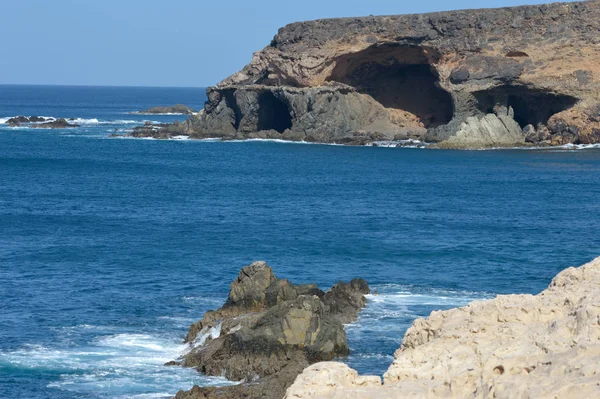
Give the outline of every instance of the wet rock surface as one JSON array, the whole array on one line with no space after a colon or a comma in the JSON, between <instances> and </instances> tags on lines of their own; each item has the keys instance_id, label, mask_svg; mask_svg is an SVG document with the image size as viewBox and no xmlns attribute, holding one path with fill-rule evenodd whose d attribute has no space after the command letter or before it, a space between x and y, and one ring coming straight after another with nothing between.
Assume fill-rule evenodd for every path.
<instances>
[{"instance_id":1,"label":"wet rock surface","mask_svg":"<svg viewBox=\"0 0 600 399\"><path fill-rule=\"evenodd\" d=\"M362 145L380 141L403 140L418 136L433 144L449 140L448 148L473 148L503 146L578 144L598 143L598 129L584 127L594 117L589 111L600 105L600 49L596 26L600 25L600 1L588 1L509 8L455 11L429 14L330 19L296 23L281 28L268 47L257 53L246 67L207 91L208 99L204 109L183 124L184 134L194 138L220 138L225 139L264 138ZM516 134L515 123L521 130L531 124L537 132L549 131L547 135ZM492 110L496 107L512 108L515 115L501 118ZM564 129L559 120L564 121L569 128Z\"/></svg>"},{"instance_id":2,"label":"wet rock surface","mask_svg":"<svg viewBox=\"0 0 600 399\"><path fill-rule=\"evenodd\" d=\"M192 367L207 375L224 376L231 380L242 381L242 385L219 388L195 388L190 391L177 393L178 399L219 397L228 398L282 398L286 389L306 366L316 362L329 360L350 354L343 325L356 319L360 311L366 304L365 295L369 293L369 287L363 279L355 279L348 283L341 282L325 293L314 284L296 285L284 279L276 278L271 268L264 262L256 262L241 270L236 280L231 283L229 295L223 307L215 311L208 311L201 320L191 326L185 339L192 347L191 351L182 358L181 363L184 367Z\"/></svg>"}]
</instances>

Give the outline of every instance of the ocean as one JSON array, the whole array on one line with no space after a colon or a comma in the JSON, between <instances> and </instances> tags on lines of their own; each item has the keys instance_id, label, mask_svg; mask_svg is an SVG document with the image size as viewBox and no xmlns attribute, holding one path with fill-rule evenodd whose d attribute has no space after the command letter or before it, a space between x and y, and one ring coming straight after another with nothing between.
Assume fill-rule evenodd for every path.
<instances>
[{"instance_id":1,"label":"ocean","mask_svg":"<svg viewBox=\"0 0 600 399\"><path fill-rule=\"evenodd\" d=\"M208 310L220 307L239 269L255 260L267 260L278 276L299 283L314 282L327 289L338 281L364 276L374 291L358 321L346 327L352 354L346 361L362 373L383 374L413 319L437 311L508 293L537 293L546 287L556 273L570 265L579 265L600 255L600 148L467 151L358 147L260 141L221 142L217 141L124 139L108 137L114 133L121 134L145 121L170 122L185 116L129 114L152 106L182 103L200 109L205 99L204 89L22 86L0 86L0 122L17 115L77 118L81 128L58 130L0 127L0 398L166 398L195 385L227 385L225 379L201 376L193 370L162 366L187 350L182 342L188 327Z\"/></svg>"}]
</instances>

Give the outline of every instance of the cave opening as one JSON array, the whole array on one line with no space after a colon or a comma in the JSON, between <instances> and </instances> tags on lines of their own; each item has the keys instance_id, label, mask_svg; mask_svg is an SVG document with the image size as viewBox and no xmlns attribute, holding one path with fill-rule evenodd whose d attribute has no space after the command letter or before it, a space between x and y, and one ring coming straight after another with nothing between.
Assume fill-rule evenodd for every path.
<instances>
[{"instance_id":1,"label":"cave opening","mask_svg":"<svg viewBox=\"0 0 600 399\"><path fill-rule=\"evenodd\" d=\"M370 47L360 52L345 55L339 58L328 80L342 83L355 87L358 92L369 95L385 107L391 109L405 111L415 115L426 128L448 124L453 117L454 107L451 95L439 86L439 77L426 52L423 48L415 46L391 44L384 44Z\"/></svg>"},{"instance_id":2,"label":"cave opening","mask_svg":"<svg viewBox=\"0 0 600 399\"><path fill-rule=\"evenodd\" d=\"M288 105L278 98L271 91L265 91L260 94L258 98L258 119L257 128L259 131L268 130L274 130L280 133L292 128L292 119Z\"/></svg>"},{"instance_id":3,"label":"cave opening","mask_svg":"<svg viewBox=\"0 0 600 399\"><path fill-rule=\"evenodd\" d=\"M539 125L546 125L548 121L553 115L568 109L574 106L578 102L577 98L571 96L549 92L544 90L531 88L524 86L501 86L490 89L474 93L478 109L484 113L493 113L496 106L512 107L514 111L514 120L522 127L529 125L536 127Z\"/></svg>"}]
</instances>

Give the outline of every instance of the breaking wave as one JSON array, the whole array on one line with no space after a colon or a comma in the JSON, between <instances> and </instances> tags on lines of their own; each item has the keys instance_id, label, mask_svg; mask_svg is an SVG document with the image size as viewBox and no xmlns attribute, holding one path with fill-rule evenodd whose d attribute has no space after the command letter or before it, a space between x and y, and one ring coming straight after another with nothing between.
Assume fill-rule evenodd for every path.
<instances>
[{"instance_id":1,"label":"breaking wave","mask_svg":"<svg viewBox=\"0 0 600 399\"><path fill-rule=\"evenodd\" d=\"M207 386L228 385L232 383L222 378L208 377L201 375L192 369L163 366L166 362L176 359L186 352L189 346L168 338L149 334L120 333L97 337L84 346L69 346L62 348L50 348L40 345L26 345L14 351L0 353L0 370L17 369L55 373L57 378L47 386L51 388L81 393L90 393L103 398L113 398L117 397L128 398L171 398L179 389L188 388L196 384ZM71 329L94 330L103 328L87 325L71 327Z\"/></svg>"}]
</instances>

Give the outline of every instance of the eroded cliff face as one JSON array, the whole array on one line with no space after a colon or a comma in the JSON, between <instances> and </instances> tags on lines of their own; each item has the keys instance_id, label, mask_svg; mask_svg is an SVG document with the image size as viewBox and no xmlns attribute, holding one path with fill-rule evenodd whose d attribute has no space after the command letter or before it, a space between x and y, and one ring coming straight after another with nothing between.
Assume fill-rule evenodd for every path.
<instances>
[{"instance_id":1,"label":"eroded cliff face","mask_svg":"<svg viewBox=\"0 0 600 399\"><path fill-rule=\"evenodd\" d=\"M558 275L547 289L538 295L508 295L487 301L475 302L466 307L433 313L426 319L417 319L406 333L401 348L396 352L394 361L384 376L383 386L379 377L362 377L342 363L319 363L307 368L287 391L285 399L320 398L337 399L346 398L379 399L404 397L429 398L600 398L600 257L594 261L579 268L569 268Z\"/></svg>"},{"instance_id":2,"label":"eroded cliff face","mask_svg":"<svg viewBox=\"0 0 600 399\"><path fill-rule=\"evenodd\" d=\"M282 28L269 46L257 53L244 69L208 90L208 100L204 110L185 123L184 130L193 137L252 138L269 138L358 144L381 140L420 138L450 147L513 145L529 142L539 144L600 143L600 0L511 8L457 11L431 14L334 19L295 23Z\"/></svg>"}]
</instances>

